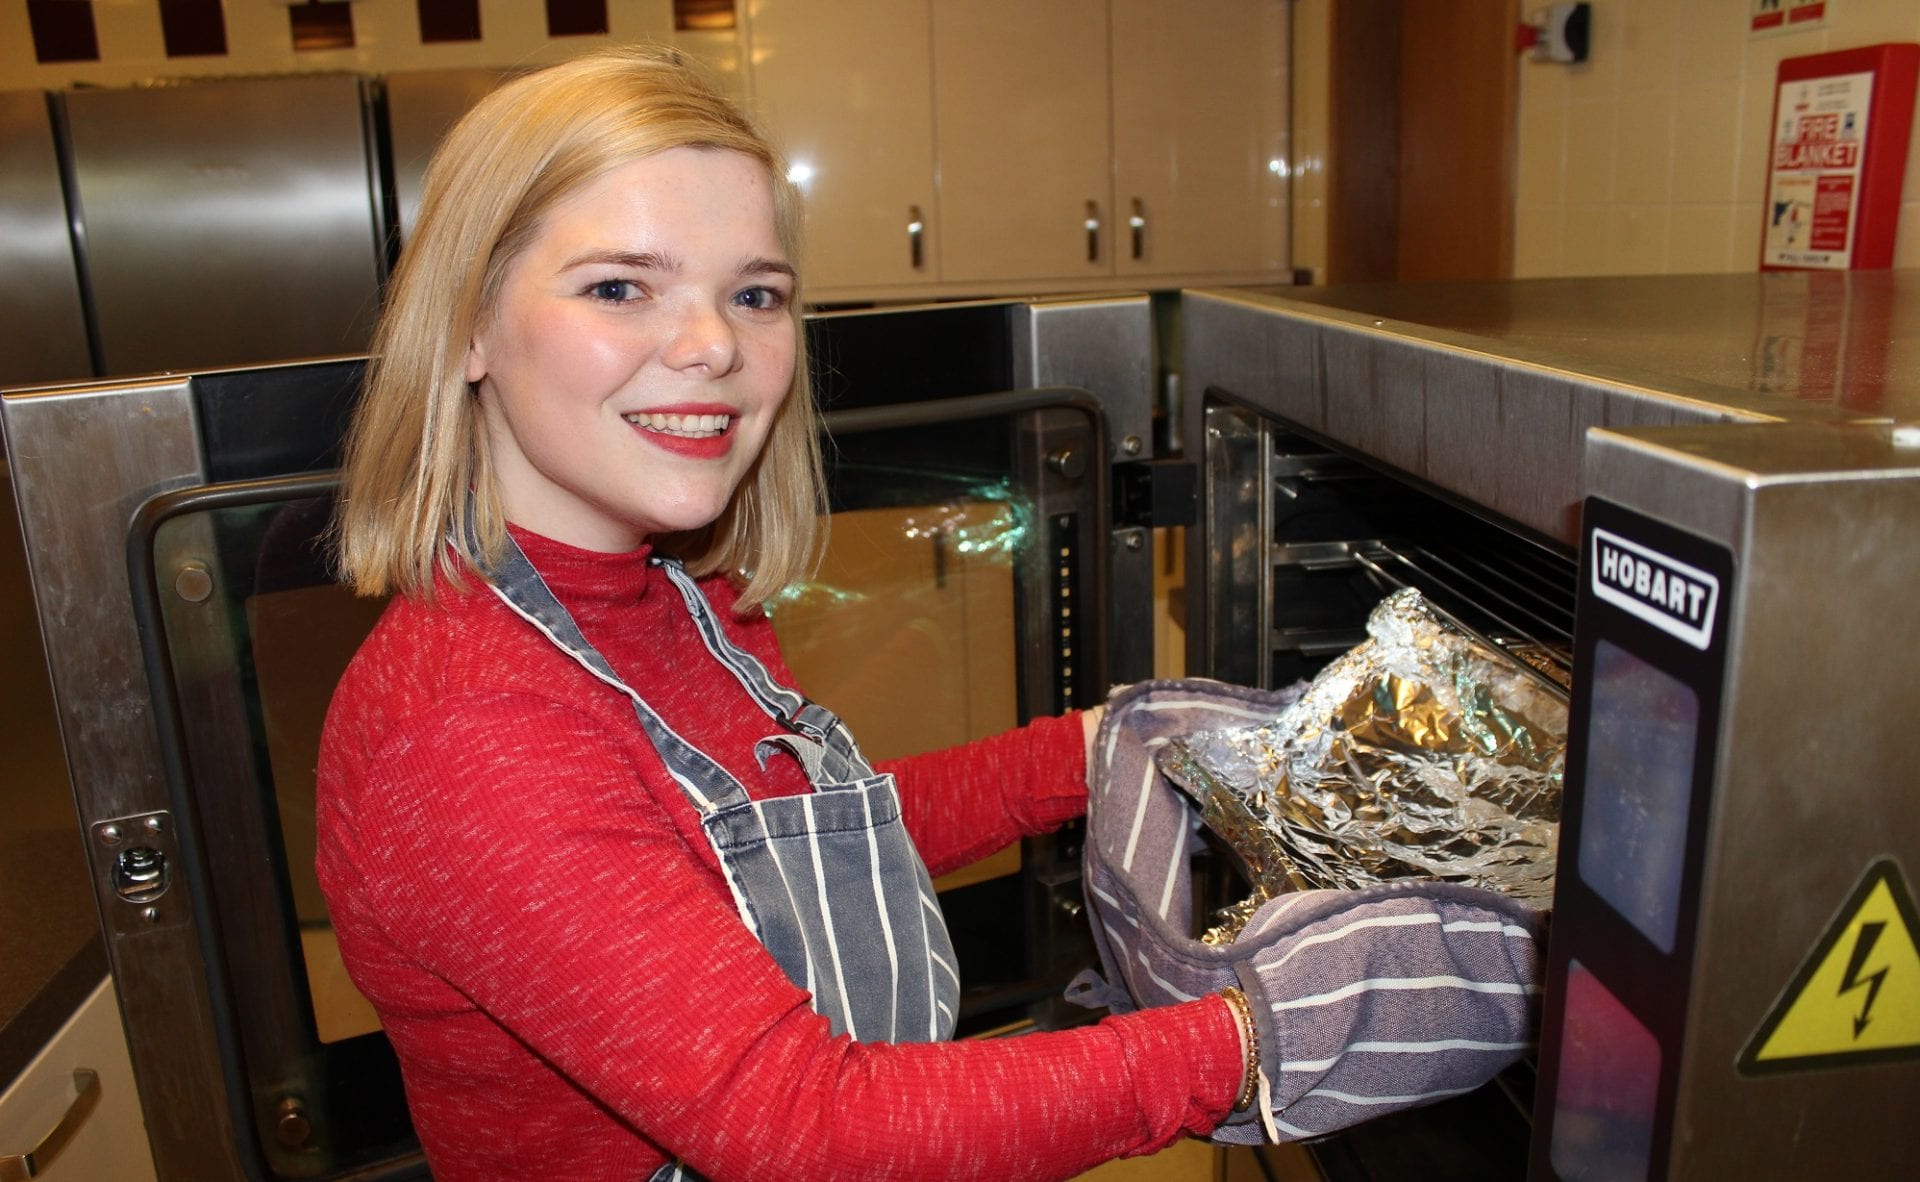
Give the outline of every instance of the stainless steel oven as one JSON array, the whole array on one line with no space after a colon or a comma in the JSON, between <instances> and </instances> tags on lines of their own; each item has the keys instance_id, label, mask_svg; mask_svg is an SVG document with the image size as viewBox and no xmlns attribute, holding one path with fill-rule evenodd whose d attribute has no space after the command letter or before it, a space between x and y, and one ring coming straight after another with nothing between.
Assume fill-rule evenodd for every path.
<instances>
[{"instance_id":1,"label":"stainless steel oven","mask_svg":"<svg viewBox=\"0 0 1920 1182\"><path fill-rule=\"evenodd\" d=\"M1284 685L1360 639L1365 610L1393 586L1415 584L1463 623L1565 685L1571 707L1565 807L1538 1053L1481 1092L1354 1129L1311 1148L1327 1178L1690 1179L1908 1176L1920 1142L1911 1113L1920 1089L1920 959L1913 893L1920 866L1920 699L1911 670L1920 632L1920 426L1920 320L1920 273L1679 277L1185 294L1183 436L1203 469L1200 523L1188 548L1188 667L1239 682Z\"/></svg>"},{"instance_id":2,"label":"stainless steel oven","mask_svg":"<svg viewBox=\"0 0 1920 1182\"><path fill-rule=\"evenodd\" d=\"M0 405L62 734L156 1165L166 1180L422 1177L392 1054L371 1011L346 981L313 877L313 771L320 724L333 682L380 609L335 586L316 541L330 510L337 446L362 370L358 357L7 392ZM1145 458L1154 365L1149 301L1131 297L988 303L814 317L807 324L829 420L835 542L821 577L772 606L775 624L804 686L836 705L879 756L943 745L1099 699L1107 684L1151 674L1151 630L1111 626L1109 605L1148 597L1153 574L1144 526L1111 520L1113 465ZM1070 1020L1057 1010L1061 987L1091 956L1079 907L1077 836L1070 831L1011 850L940 884L963 962L962 1032L983 1033Z\"/></svg>"}]
</instances>

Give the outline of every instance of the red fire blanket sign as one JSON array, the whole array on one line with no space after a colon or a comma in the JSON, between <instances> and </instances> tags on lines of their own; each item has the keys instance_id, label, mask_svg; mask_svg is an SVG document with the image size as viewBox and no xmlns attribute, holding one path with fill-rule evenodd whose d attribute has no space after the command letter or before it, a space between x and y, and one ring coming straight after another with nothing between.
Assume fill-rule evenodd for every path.
<instances>
[{"instance_id":1,"label":"red fire blanket sign","mask_svg":"<svg viewBox=\"0 0 1920 1182\"><path fill-rule=\"evenodd\" d=\"M1912 124L1920 44L1887 44L1781 61L1778 69L1761 259L1761 269L1813 269L1886 268L1892 264L1902 181Z\"/></svg>"}]
</instances>

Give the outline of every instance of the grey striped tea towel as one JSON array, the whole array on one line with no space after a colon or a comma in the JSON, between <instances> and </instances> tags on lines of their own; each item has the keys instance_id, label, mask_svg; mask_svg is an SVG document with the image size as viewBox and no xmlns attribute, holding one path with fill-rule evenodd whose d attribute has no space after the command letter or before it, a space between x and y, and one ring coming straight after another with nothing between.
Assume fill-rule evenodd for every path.
<instances>
[{"instance_id":1,"label":"grey striped tea towel","mask_svg":"<svg viewBox=\"0 0 1920 1182\"><path fill-rule=\"evenodd\" d=\"M1543 934L1541 914L1495 893L1453 884L1405 880L1351 891L1314 890L1283 895L1260 906L1234 944L1211 946L1194 939L1189 858L1200 843L1198 810L1157 771L1153 754L1172 737L1270 721L1300 690L1268 692L1201 680L1148 681L1114 692L1096 738L1084 859L1085 883L1105 980L1089 971L1068 993L1083 1004L1124 1010L1185 1001L1237 982L1253 1005L1262 1051L1260 1102L1216 1131L1215 1141L1293 1140L1324 1135L1377 1116L1472 1090L1492 1078L1532 1044Z\"/></svg>"}]
</instances>

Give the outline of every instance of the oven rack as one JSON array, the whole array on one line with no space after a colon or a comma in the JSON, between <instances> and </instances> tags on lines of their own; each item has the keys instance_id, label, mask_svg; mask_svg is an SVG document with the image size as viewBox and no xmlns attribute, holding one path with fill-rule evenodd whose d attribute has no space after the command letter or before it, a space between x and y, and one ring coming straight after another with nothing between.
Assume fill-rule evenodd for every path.
<instances>
[{"instance_id":1,"label":"oven rack","mask_svg":"<svg viewBox=\"0 0 1920 1182\"><path fill-rule=\"evenodd\" d=\"M1488 547L1442 540L1424 541L1379 538L1354 541L1273 544L1270 551L1276 573L1288 568L1315 573L1353 571L1362 573L1381 596L1402 587L1417 588L1439 614L1472 638L1507 654L1563 698L1571 683L1574 570L1572 564L1547 553L1521 554L1513 547ZM1314 656L1335 656L1366 638L1358 627L1273 627L1272 648Z\"/></svg>"}]
</instances>

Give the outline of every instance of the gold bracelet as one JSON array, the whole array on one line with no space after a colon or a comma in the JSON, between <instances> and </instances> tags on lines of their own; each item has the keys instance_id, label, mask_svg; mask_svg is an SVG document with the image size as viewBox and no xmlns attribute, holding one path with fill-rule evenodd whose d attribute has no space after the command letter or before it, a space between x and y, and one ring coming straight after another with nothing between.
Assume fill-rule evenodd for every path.
<instances>
[{"instance_id":1,"label":"gold bracelet","mask_svg":"<svg viewBox=\"0 0 1920 1182\"><path fill-rule=\"evenodd\" d=\"M1229 986L1219 991L1219 995L1232 1011L1243 1038L1246 1055L1241 1085L1233 1106L1235 1112L1244 1111L1252 1104L1257 1091L1260 1068L1260 1052L1258 1034L1250 1004L1241 989L1236 986Z\"/></svg>"}]
</instances>

